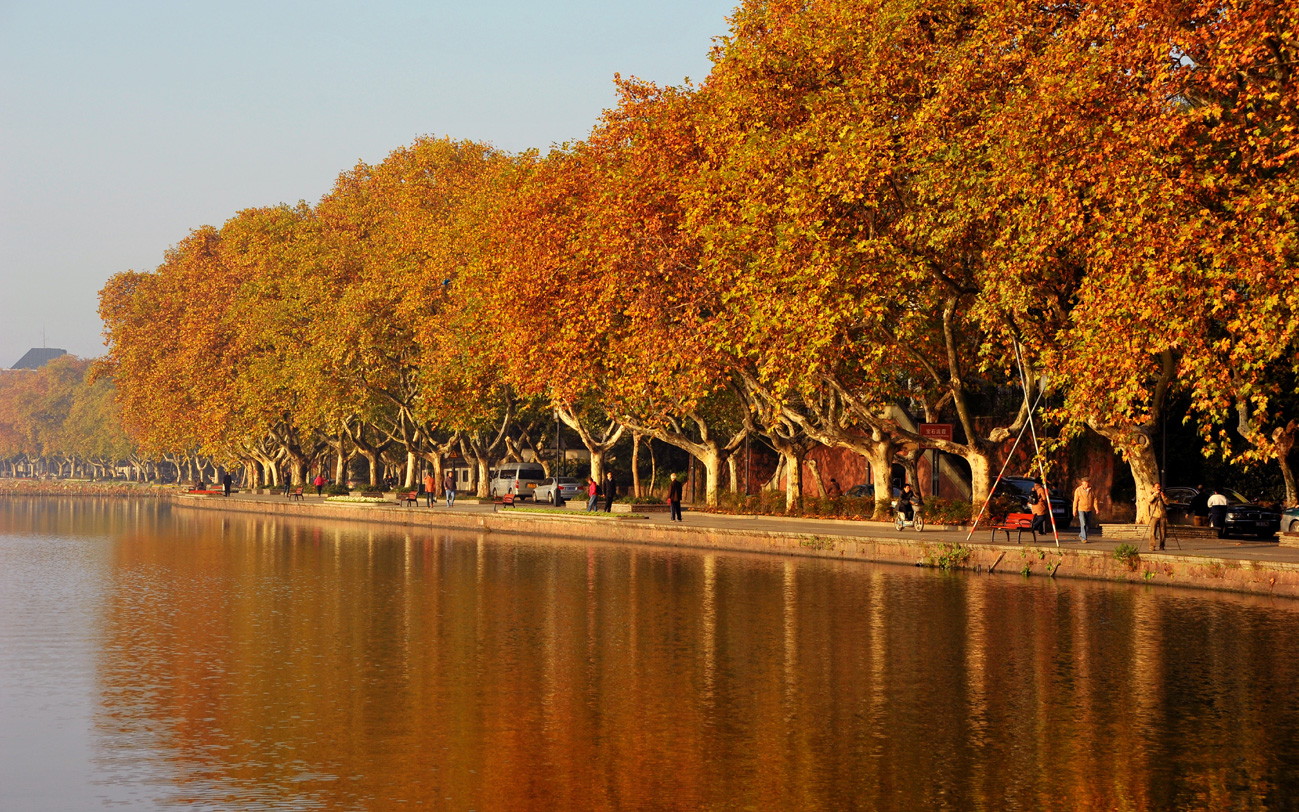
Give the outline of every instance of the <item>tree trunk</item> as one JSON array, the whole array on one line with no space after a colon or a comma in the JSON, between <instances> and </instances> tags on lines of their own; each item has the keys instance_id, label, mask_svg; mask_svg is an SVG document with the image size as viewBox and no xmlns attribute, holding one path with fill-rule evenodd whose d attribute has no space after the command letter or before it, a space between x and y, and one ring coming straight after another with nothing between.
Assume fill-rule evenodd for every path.
<instances>
[{"instance_id":1,"label":"tree trunk","mask_svg":"<svg viewBox=\"0 0 1299 812\"><path fill-rule=\"evenodd\" d=\"M632 438L632 455L631 462L633 486L633 494L634 498L638 498L642 497L639 470L639 450L641 434L633 431Z\"/></svg>"},{"instance_id":2,"label":"tree trunk","mask_svg":"<svg viewBox=\"0 0 1299 812\"><path fill-rule=\"evenodd\" d=\"M802 465L807 453L799 444L790 444L787 448L780 451L785 464L785 490L786 504L785 508L787 513L802 509L803 505L802 482Z\"/></svg>"},{"instance_id":3,"label":"tree trunk","mask_svg":"<svg viewBox=\"0 0 1299 812\"><path fill-rule=\"evenodd\" d=\"M731 494L738 496L739 490L738 462L735 454L730 454L726 460L729 480L728 489Z\"/></svg>"},{"instance_id":4,"label":"tree trunk","mask_svg":"<svg viewBox=\"0 0 1299 812\"><path fill-rule=\"evenodd\" d=\"M416 488L416 456L413 452L407 451L407 456L403 488L406 490L411 490Z\"/></svg>"},{"instance_id":5,"label":"tree trunk","mask_svg":"<svg viewBox=\"0 0 1299 812\"><path fill-rule=\"evenodd\" d=\"M805 460L805 464L810 472L812 480L817 490L817 498L825 498L827 494L816 460L810 458Z\"/></svg>"},{"instance_id":6,"label":"tree trunk","mask_svg":"<svg viewBox=\"0 0 1299 812\"><path fill-rule=\"evenodd\" d=\"M651 464L650 483L650 494L653 495L656 486L657 468L656 456L653 447L653 439L651 436L647 441L647 446L650 453Z\"/></svg>"},{"instance_id":7,"label":"tree trunk","mask_svg":"<svg viewBox=\"0 0 1299 812\"><path fill-rule=\"evenodd\" d=\"M705 453L697 457L704 468L706 473L705 492L705 506L714 507L718 504L718 494L722 460L719 454L713 453Z\"/></svg>"},{"instance_id":8,"label":"tree trunk","mask_svg":"<svg viewBox=\"0 0 1299 812\"><path fill-rule=\"evenodd\" d=\"M1299 489L1297 489L1294 470L1290 463L1289 458L1294 442L1294 432L1287 432L1282 438L1278 439L1276 446L1276 457L1282 473L1285 489L1284 507L1289 508L1299 506Z\"/></svg>"}]
</instances>

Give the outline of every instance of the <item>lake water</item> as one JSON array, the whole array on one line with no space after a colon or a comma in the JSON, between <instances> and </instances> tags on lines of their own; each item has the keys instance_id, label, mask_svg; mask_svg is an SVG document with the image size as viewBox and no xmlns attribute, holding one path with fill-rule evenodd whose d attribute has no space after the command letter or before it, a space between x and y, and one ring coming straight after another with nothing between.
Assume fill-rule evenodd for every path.
<instances>
[{"instance_id":1,"label":"lake water","mask_svg":"<svg viewBox=\"0 0 1299 812\"><path fill-rule=\"evenodd\" d=\"M1299 808L1299 607L1292 601L1004 575L955 574L862 564L449 533L410 532L357 524L272 521L118 500L0 498L0 810L168 809L725 810L1279 810Z\"/></svg>"}]
</instances>

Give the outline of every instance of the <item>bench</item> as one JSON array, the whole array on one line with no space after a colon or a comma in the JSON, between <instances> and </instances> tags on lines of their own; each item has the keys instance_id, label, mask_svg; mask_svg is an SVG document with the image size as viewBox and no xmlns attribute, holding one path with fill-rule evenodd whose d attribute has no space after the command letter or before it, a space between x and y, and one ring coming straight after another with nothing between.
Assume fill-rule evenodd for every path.
<instances>
[{"instance_id":1,"label":"bench","mask_svg":"<svg viewBox=\"0 0 1299 812\"><path fill-rule=\"evenodd\" d=\"M419 495L418 491L409 491L407 492L399 492L397 495L397 501L401 506L412 505L417 505Z\"/></svg>"},{"instance_id":2,"label":"bench","mask_svg":"<svg viewBox=\"0 0 1299 812\"><path fill-rule=\"evenodd\" d=\"M506 494L494 501L494 506L509 507L513 507L515 504L515 495L511 494Z\"/></svg>"},{"instance_id":3,"label":"bench","mask_svg":"<svg viewBox=\"0 0 1299 812\"><path fill-rule=\"evenodd\" d=\"M304 500L303 490L302 486L292 490L289 495L291 499Z\"/></svg>"},{"instance_id":4,"label":"bench","mask_svg":"<svg viewBox=\"0 0 1299 812\"><path fill-rule=\"evenodd\" d=\"M991 531L991 541L996 542L996 533L1000 531L1004 532L1008 544L1011 530L1017 531L1016 544L1022 543L1022 534L1026 531L1032 533L1034 544L1037 540L1036 533L1031 529L1034 517L1032 513L1010 513L1000 521L994 520L987 525Z\"/></svg>"}]
</instances>

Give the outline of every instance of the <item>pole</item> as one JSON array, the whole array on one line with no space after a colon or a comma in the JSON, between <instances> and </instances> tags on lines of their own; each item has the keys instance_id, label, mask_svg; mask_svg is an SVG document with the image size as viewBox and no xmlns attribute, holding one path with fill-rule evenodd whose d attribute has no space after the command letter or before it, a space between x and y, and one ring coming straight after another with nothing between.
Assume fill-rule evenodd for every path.
<instances>
[{"instance_id":1,"label":"pole","mask_svg":"<svg viewBox=\"0 0 1299 812\"><path fill-rule=\"evenodd\" d=\"M1021 429L998 475L988 496L982 506L979 513L976 517L965 542L969 541L995 491L997 486L1002 478L1011 458L1028 426L1025 424ZM1041 399L1042 395L1040 392L1033 408Z\"/></svg>"},{"instance_id":2,"label":"pole","mask_svg":"<svg viewBox=\"0 0 1299 812\"><path fill-rule=\"evenodd\" d=\"M1037 440L1033 418L1033 407L1029 405L1028 421L1034 445L1035 454L1038 459L1039 469L1043 490L1047 496L1047 508L1048 514L1051 518L1052 529L1056 545L1060 547L1059 535L1050 502L1050 492L1047 482L1043 461L1041 457L1040 448ZM1025 405L1029 404L1028 382L1020 351L1020 345L1015 340L1015 349L1022 383Z\"/></svg>"}]
</instances>

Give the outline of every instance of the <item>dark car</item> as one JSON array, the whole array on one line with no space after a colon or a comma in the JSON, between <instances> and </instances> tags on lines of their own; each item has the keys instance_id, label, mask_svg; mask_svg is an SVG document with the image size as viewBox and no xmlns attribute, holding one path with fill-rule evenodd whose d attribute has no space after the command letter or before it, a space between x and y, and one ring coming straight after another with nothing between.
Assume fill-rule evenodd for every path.
<instances>
[{"instance_id":1,"label":"dark car","mask_svg":"<svg viewBox=\"0 0 1299 812\"><path fill-rule=\"evenodd\" d=\"M1225 538L1231 536L1256 536L1260 538L1269 538L1276 535L1281 526L1281 514L1277 511L1258 505L1234 490L1228 489L1219 489L1228 500L1224 520L1224 525L1218 529L1218 538Z\"/></svg>"},{"instance_id":2,"label":"dark car","mask_svg":"<svg viewBox=\"0 0 1299 812\"><path fill-rule=\"evenodd\" d=\"M1017 503L1017 511L1026 513L1031 512L1028 498L1036 481L1027 477L1007 477L998 482L993 496L1009 498ZM1072 517L1070 502L1063 497L1058 489L1048 485L1049 500L1054 523L1057 529L1064 530L1070 526Z\"/></svg>"},{"instance_id":3,"label":"dark car","mask_svg":"<svg viewBox=\"0 0 1299 812\"><path fill-rule=\"evenodd\" d=\"M873 498L874 494L874 484L860 484L852 487L846 492L846 496L854 498Z\"/></svg>"}]
</instances>

